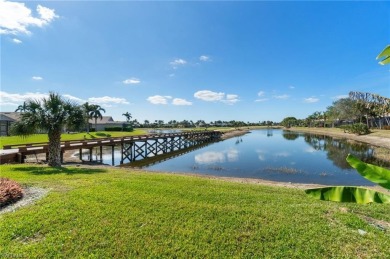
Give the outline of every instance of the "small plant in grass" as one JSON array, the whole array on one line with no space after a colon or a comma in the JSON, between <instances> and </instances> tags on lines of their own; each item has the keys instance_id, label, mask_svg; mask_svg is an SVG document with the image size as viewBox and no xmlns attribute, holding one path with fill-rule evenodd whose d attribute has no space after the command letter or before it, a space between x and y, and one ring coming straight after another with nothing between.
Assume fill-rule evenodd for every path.
<instances>
[{"instance_id":1,"label":"small plant in grass","mask_svg":"<svg viewBox=\"0 0 390 259\"><path fill-rule=\"evenodd\" d=\"M23 191L20 185L16 182L12 180L5 178L0 178L0 208L1 208L7 205L15 202L23 197Z\"/></svg>"}]
</instances>

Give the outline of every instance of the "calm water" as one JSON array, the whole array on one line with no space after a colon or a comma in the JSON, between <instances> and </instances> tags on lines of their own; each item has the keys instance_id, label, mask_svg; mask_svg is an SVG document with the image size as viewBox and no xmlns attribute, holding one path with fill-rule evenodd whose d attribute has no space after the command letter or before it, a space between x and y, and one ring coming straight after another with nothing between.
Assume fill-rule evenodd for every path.
<instances>
[{"instance_id":1,"label":"calm water","mask_svg":"<svg viewBox=\"0 0 390 259\"><path fill-rule=\"evenodd\" d=\"M155 171L182 172L220 176L252 178L300 183L313 183L335 185L373 185L370 181L366 180L350 167L345 160L348 153L352 153L367 162L378 164L372 157L373 150L364 144L352 143L346 140L338 140L328 137L297 133L280 130L255 130L246 135L211 144L165 161L144 167L149 170ZM111 153L103 156L104 163L111 164ZM115 155L115 163L119 165L120 153Z\"/></svg>"}]
</instances>

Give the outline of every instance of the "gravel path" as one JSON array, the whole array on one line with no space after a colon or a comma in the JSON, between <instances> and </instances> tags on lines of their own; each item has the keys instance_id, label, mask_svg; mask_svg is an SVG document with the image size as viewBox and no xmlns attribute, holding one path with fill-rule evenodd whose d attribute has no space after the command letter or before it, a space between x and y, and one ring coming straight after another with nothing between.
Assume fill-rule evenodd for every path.
<instances>
[{"instance_id":1,"label":"gravel path","mask_svg":"<svg viewBox=\"0 0 390 259\"><path fill-rule=\"evenodd\" d=\"M24 206L26 206L32 204L36 201L44 197L49 191L50 190L36 187L25 187L27 188L23 188L24 194L22 198L23 199L21 199L15 203L11 204L0 209L0 215L5 213L12 212Z\"/></svg>"}]
</instances>

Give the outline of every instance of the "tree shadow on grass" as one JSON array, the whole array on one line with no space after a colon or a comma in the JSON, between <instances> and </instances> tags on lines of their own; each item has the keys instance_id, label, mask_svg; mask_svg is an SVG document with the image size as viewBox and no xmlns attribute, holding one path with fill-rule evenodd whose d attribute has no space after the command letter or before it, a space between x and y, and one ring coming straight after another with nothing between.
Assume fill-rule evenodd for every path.
<instances>
[{"instance_id":1,"label":"tree shadow on grass","mask_svg":"<svg viewBox=\"0 0 390 259\"><path fill-rule=\"evenodd\" d=\"M35 175L46 175L65 174L69 175L82 174L90 174L103 173L107 173L108 171L107 169L97 168L93 168L65 167L40 167L27 166L23 167L19 167L10 169L13 171L19 172L23 172Z\"/></svg>"}]
</instances>

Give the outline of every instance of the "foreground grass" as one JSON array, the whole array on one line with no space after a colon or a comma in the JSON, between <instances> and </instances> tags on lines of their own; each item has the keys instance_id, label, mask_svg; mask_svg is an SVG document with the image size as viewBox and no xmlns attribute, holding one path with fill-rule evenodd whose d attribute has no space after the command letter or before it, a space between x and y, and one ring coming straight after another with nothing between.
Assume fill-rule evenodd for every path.
<instances>
[{"instance_id":1,"label":"foreground grass","mask_svg":"<svg viewBox=\"0 0 390 259\"><path fill-rule=\"evenodd\" d=\"M99 168L86 169L75 167L55 169L40 166L20 165L11 166L5 165L0 167L2 177L8 177L26 185L32 185L51 189L47 196L34 204L11 213L0 215L0 257L64 257L68 258L81 257L103 258L122 257L220 257L304 258L365 257L386 258L390 253L390 230L382 231L368 222L379 220L390 223L390 205L360 205L317 201L306 196L302 190L247 184L234 183L197 177ZM359 235L358 228L368 232L364 235Z\"/></svg>"},{"instance_id":2,"label":"foreground grass","mask_svg":"<svg viewBox=\"0 0 390 259\"><path fill-rule=\"evenodd\" d=\"M104 131L87 133L83 132L84 133L79 133L69 134L65 133L60 136L62 141L74 140L87 139L91 139L104 138L108 136L115 137L130 136L146 134L146 131L139 129L137 129L132 132L110 132ZM0 148L3 148L4 145L12 145L32 143L48 142L48 134L35 134L30 136L25 137L21 136L0 136Z\"/></svg>"}]
</instances>

